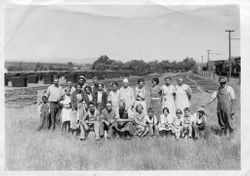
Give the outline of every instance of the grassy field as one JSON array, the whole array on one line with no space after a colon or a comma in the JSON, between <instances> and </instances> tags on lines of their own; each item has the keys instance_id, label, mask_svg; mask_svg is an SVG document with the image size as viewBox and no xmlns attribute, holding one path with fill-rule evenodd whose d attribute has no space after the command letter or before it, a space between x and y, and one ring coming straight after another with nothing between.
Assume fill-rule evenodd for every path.
<instances>
[{"instance_id":1,"label":"grassy field","mask_svg":"<svg viewBox=\"0 0 250 176\"><path fill-rule=\"evenodd\" d=\"M134 138L129 141L119 139L97 142L92 139L82 142L70 135L66 135L62 136L58 131L53 132L47 131L40 132L36 131L39 119L36 105L25 106L21 108L12 108L8 106L5 110L6 134L6 169L9 170L185 170L196 169L201 170L205 169L212 170L236 170L240 169L240 99L237 99L237 102L234 120L236 130L234 139L230 141L224 137L220 137L215 133L218 128L216 114L216 103L212 104L206 110L208 117L208 124L210 128L209 137L207 140L201 139L197 141L176 140L172 138L153 138L147 137L142 139ZM211 96L211 93L197 91L193 95L191 100L192 104L191 110L194 111ZM237 97L240 98L240 87L237 80L233 80L232 85L235 90ZM161 84L164 79L161 78Z\"/></svg>"}]
</instances>

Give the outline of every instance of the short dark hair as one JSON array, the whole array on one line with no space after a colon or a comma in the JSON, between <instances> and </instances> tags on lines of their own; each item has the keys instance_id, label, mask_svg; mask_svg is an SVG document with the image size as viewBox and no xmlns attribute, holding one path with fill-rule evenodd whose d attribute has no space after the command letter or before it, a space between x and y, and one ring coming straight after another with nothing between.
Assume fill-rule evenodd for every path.
<instances>
[{"instance_id":1,"label":"short dark hair","mask_svg":"<svg viewBox=\"0 0 250 176\"><path fill-rule=\"evenodd\" d=\"M159 78L155 77L150 81L152 82L156 82L156 84L159 84Z\"/></svg>"},{"instance_id":2,"label":"short dark hair","mask_svg":"<svg viewBox=\"0 0 250 176\"><path fill-rule=\"evenodd\" d=\"M187 108L184 108L184 112L188 111L189 113L190 111L189 107L185 107Z\"/></svg>"},{"instance_id":3,"label":"short dark hair","mask_svg":"<svg viewBox=\"0 0 250 176\"><path fill-rule=\"evenodd\" d=\"M118 83L117 82L113 82L112 81L111 86L116 85L118 88Z\"/></svg>"},{"instance_id":4,"label":"short dark hair","mask_svg":"<svg viewBox=\"0 0 250 176\"><path fill-rule=\"evenodd\" d=\"M164 113L165 109L169 114L169 108L168 107L164 107L162 112Z\"/></svg>"},{"instance_id":5,"label":"short dark hair","mask_svg":"<svg viewBox=\"0 0 250 176\"><path fill-rule=\"evenodd\" d=\"M144 83L144 79L143 78L139 78L137 81L138 85L141 81L142 82Z\"/></svg>"},{"instance_id":6,"label":"short dark hair","mask_svg":"<svg viewBox=\"0 0 250 176\"><path fill-rule=\"evenodd\" d=\"M99 88L100 83L104 89L105 86L104 83L100 82L99 81L98 88Z\"/></svg>"},{"instance_id":7,"label":"short dark hair","mask_svg":"<svg viewBox=\"0 0 250 176\"><path fill-rule=\"evenodd\" d=\"M170 81L171 79L171 77L169 76L164 78L166 79L165 80L169 79Z\"/></svg>"},{"instance_id":8,"label":"short dark hair","mask_svg":"<svg viewBox=\"0 0 250 176\"><path fill-rule=\"evenodd\" d=\"M91 92L91 87L87 85L87 86L84 87L84 91L86 91L86 89L90 89Z\"/></svg>"}]
</instances>

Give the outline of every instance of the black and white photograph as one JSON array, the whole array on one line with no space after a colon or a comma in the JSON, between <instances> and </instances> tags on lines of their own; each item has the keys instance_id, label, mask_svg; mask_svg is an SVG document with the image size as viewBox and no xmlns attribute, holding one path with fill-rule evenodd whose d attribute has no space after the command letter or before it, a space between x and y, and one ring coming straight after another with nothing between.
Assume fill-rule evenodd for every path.
<instances>
[{"instance_id":1,"label":"black and white photograph","mask_svg":"<svg viewBox=\"0 0 250 176\"><path fill-rule=\"evenodd\" d=\"M242 125L241 112L241 39L240 6L236 4L204 5L170 5L158 3L137 4L85 3L57 3L19 4L10 2L4 8L4 101L4 167L6 171L168 171L199 170L240 171L242 167L241 142L241 129Z\"/></svg>"}]
</instances>

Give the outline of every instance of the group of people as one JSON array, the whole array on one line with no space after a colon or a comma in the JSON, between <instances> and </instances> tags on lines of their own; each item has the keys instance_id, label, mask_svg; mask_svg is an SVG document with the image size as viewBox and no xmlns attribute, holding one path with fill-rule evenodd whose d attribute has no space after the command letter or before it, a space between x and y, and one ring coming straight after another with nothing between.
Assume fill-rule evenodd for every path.
<instances>
[{"instance_id":1,"label":"group of people","mask_svg":"<svg viewBox=\"0 0 250 176\"><path fill-rule=\"evenodd\" d=\"M43 96L42 101L39 105L39 112L41 120L38 130L45 128L54 130L57 123L61 125L61 130L62 134L71 132L75 135L79 135L80 140L85 140L90 131L94 131L96 140L105 139L110 139L118 137L129 139L134 136L144 137L148 135L153 136L161 136L170 135L176 138L197 139L200 137L207 137L207 121L204 107L209 104L217 98L218 100L218 116L219 124L224 131L234 132L231 123L233 113L235 95L231 86L225 86L225 79L220 79L221 87L212 95L212 99L207 104L199 108L192 116L190 110L190 101L192 94L191 88L184 82L182 77L177 78L177 85L171 85L171 77L165 77L165 85L160 86L158 77L151 80L152 84L149 91L146 87L143 79L139 77L135 90L129 86L129 81L127 78L123 79L123 85L119 88L118 82L112 82L112 90L108 91L103 83L99 82L94 76L92 85L87 85L86 80L84 76L80 76L77 84L74 88L69 80L64 90L59 84L59 80L55 78L53 83L47 90ZM56 118L59 111L60 113L59 118ZM226 97L228 94L230 98Z\"/></svg>"}]
</instances>

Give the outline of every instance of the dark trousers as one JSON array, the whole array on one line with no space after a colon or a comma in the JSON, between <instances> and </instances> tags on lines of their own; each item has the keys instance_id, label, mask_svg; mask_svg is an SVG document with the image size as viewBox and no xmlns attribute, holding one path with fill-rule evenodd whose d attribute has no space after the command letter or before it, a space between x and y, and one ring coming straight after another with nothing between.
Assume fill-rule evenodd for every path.
<instances>
[{"instance_id":1,"label":"dark trousers","mask_svg":"<svg viewBox=\"0 0 250 176\"><path fill-rule=\"evenodd\" d=\"M59 113L60 108L58 102L51 102L49 103L50 105L50 122L48 128L50 129L51 127L54 131L55 128L56 118L58 111Z\"/></svg>"}]
</instances>

